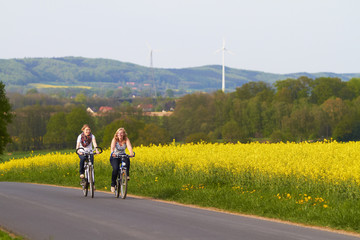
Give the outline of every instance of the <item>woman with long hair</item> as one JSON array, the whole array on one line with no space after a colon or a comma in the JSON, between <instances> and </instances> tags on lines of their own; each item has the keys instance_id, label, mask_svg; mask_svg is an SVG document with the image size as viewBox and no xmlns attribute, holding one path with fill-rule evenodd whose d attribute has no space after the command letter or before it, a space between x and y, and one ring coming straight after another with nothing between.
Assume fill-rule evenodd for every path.
<instances>
[{"instance_id":1,"label":"woman with long hair","mask_svg":"<svg viewBox=\"0 0 360 240\"><path fill-rule=\"evenodd\" d=\"M91 130L88 124L84 124L82 128L82 132L77 138L76 149L80 148L84 148L84 150L90 150L97 147L97 145L95 137L91 132ZM80 178L83 179L84 177L84 163L85 157L83 154L83 150L79 150L79 155L78 155L80 159ZM94 164L94 158L92 154L90 158L92 164ZM97 155L99 153L97 149L96 150Z\"/></svg>"},{"instance_id":2,"label":"woman with long hair","mask_svg":"<svg viewBox=\"0 0 360 240\"><path fill-rule=\"evenodd\" d=\"M119 158L116 158L116 154L125 154L126 147L128 149L130 154L128 155L131 157L134 155L131 143L124 128L118 128L112 140L110 150L111 148L110 162L112 166L113 170L112 173L111 192L115 191L116 180L118 168L119 168L120 160ZM127 172L128 180L130 180L129 174L130 166L130 159L126 157L125 161L127 168Z\"/></svg>"}]
</instances>

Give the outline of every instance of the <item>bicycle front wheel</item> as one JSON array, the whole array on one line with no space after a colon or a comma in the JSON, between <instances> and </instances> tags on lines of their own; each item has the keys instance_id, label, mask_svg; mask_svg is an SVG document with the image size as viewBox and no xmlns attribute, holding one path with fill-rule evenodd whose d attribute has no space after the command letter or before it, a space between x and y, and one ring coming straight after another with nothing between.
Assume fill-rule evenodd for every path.
<instances>
[{"instance_id":1,"label":"bicycle front wheel","mask_svg":"<svg viewBox=\"0 0 360 240\"><path fill-rule=\"evenodd\" d=\"M81 187L83 187L82 191L83 189L83 193L85 197L88 195L88 191L89 185L87 179L84 179L85 181L84 185Z\"/></svg>"},{"instance_id":2,"label":"bicycle front wheel","mask_svg":"<svg viewBox=\"0 0 360 240\"><path fill-rule=\"evenodd\" d=\"M115 193L115 197L118 198L119 198L120 192L120 186L121 180L120 175L120 171L118 171L118 174L116 180Z\"/></svg>"},{"instance_id":3,"label":"bicycle front wheel","mask_svg":"<svg viewBox=\"0 0 360 240\"><path fill-rule=\"evenodd\" d=\"M120 194L122 199L125 199L127 194L127 174L125 168L121 173L121 175L120 180L121 178L120 185Z\"/></svg>"},{"instance_id":4,"label":"bicycle front wheel","mask_svg":"<svg viewBox=\"0 0 360 240\"><path fill-rule=\"evenodd\" d=\"M93 198L94 196L94 181L93 174L93 170L92 166L89 166L89 171L88 180L90 188L91 197Z\"/></svg>"}]
</instances>

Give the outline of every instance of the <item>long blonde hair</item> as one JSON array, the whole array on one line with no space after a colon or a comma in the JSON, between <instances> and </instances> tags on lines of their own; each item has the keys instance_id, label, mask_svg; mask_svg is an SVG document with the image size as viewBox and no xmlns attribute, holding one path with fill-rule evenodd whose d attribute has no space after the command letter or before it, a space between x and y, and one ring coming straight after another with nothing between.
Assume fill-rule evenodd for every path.
<instances>
[{"instance_id":1,"label":"long blonde hair","mask_svg":"<svg viewBox=\"0 0 360 240\"><path fill-rule=\"evenodd\" d=\"M115 132L114 138L116 141L117 142L122 142L127 140L127 134L125 129L123 128L119 128L118 130L117 128L116 134ZM118 135L119 132L123 132L124 133L123 138L124 139L120 139Z\"/></svg>"}]
</instances>

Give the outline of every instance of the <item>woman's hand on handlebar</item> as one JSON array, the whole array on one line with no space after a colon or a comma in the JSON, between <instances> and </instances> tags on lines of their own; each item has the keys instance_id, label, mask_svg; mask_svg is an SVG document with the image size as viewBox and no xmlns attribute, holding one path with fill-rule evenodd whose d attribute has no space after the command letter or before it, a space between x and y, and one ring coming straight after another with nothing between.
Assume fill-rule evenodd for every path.
<instances>
[{"instance_id":1,"label":"woman's hand on handlebar","mask_svg":"<svg viewBox=\"0 0 360 240\"><path fill-rule=\"evenodd\" d=\"M80 147L76 149L76 153L79 155L84 155L84 152L82 151L78 151L80 150L84 150L84 148Z\"/></svg>"},{"instance_id":2,"label":"woman's hand on handlebar","mask_svg":"<svg viewBox=\"0 0 360 240\"><path fill-rule=\"evenodd\" d=\"M98 147L95 147L96 154L101 154L103 151L101 147L97 146Z\"/></svg>"}]
</instances>

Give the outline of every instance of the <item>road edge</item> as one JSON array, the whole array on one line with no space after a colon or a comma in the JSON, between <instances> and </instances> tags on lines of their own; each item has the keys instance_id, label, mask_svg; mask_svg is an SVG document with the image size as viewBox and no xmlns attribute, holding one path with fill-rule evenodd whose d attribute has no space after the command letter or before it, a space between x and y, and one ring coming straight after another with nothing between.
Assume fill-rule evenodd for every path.
<instances>
[{"instance_id":1,"label":"road edge","mask_svg":"<svg viewBox=\"0 0 360 240\"><path fill-rule=\"evenodd\" d=\"M360 233L342 230L335 229L328 227L317 226L309 225L301 223L296 223L289 221L278 219L260 216L229 211L211 207L202 207L197 205L191 204L185 204L173 201L158 199L150 197L130 194L126 195L133 198L149 200L174 205L188 207L196 209L200 209L210 211L229 214L234 215L251 218L274 222L290 225L308 228L335 233L346 235L353 236L360 238ZM62 188L75 189L81 190L81 188L79 187L64 186L58 185L40 183L26 182L21 182L23 183L41 185L56 187ZM108 194L114 194L109 191L100 190L96 190L96 192L100 192ZM5 233L10 231L5 229ZM2 226L0 226L0 229L2 229Z\"/></svg>"}]
</instances>

